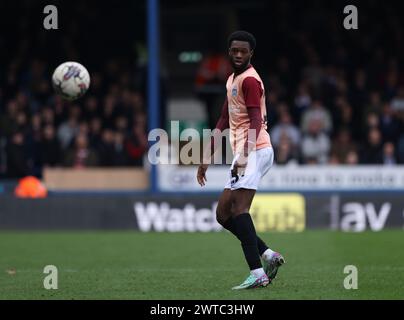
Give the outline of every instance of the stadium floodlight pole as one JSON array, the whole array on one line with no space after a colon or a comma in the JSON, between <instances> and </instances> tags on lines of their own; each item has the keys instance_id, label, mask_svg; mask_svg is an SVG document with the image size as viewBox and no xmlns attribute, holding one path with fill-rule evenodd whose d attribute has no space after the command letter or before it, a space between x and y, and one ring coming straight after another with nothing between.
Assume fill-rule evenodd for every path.
<instances>
[{"instance_id":1,"label":"stadium floodlight pole","mask_svg":"<svg viewBox=\"0 0 404 320\"><path fill-rule=\"evenodd\" d=\"M148 52L148 100L148 123L149 131L158 128L159 118L160 99L159 78L159 4L159 0L147 0L147 30ZM157 169L157 165L151 163L150 187L150 191L154 193L158 192Z\"/></svg>"}]
</instances>

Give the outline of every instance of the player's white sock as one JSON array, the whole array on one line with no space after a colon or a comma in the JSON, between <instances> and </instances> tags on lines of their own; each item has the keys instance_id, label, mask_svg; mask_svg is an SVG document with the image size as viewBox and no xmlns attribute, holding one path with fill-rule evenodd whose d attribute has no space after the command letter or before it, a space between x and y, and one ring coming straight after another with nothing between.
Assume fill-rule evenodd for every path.
<instances>
[{"instance_id":1,"label":"player's white sock","mask_svg":"<svg viewBox=\"0 0 404 320\"><path fill-rule=\"evenodd\" d=\"M266 260L267 261L269 261L272 257L272 256L275 252L272 250L268 248L262 255L262 258Z\"/></svg>"},{"instance_id":2,"label":"player's white sock","mask_svg":"<svg viewBox=\"0 0 404 320\"><path fill-rule=\"evenodd\" d=\"M257 269L251 270L251 274L255 276L257 278L259 278L265 275L264 269L263 268L259 268Z\"/></svg>"}]
</instances>

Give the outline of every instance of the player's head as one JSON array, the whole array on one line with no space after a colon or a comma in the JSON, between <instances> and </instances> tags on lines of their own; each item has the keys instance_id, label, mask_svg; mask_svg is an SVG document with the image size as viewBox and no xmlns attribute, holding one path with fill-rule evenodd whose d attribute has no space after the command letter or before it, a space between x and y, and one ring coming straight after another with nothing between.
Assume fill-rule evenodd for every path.
<instances>
[{"instance_id":1,"label":"player's head","mask_svg":"<svg viewBox=\"0 0 404 320\"><path fill-rule=\"evenodd\" d=\"M254 36L248 32L244 31L236 31L231 34L228 39L229 55L231 63L233 67L236 71L245 69L248 65L253 54L256 45L256 41Z\"/></svg>"}]
</instances>

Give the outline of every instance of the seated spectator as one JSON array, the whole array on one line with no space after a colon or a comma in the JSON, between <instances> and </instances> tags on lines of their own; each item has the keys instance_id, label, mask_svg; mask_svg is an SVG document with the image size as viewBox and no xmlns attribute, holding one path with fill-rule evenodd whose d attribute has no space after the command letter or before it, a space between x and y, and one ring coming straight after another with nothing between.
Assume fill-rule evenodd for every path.
<instances>
[{"instance_id":1,"label":"seated spectator","mask_svg":"<svg viewBox=\"0 0 404 320\"><path fill-rule=\"evenodd\" d=\"M383 161L382 139L380 130L376 128L371 128L368 134L368 140L362 148L360 158L360 162L363 164L382 164Z\"/></svg>"},{"instance_id":2,"label":"seated spectator","mask_svg":"<svg viewBox=\"0 0 404 320\"><path fill-rule=\"evenodd\" d=\"M101 140L98 146L97 151L99 158L99 165L107 167L115 165L114 164L114 133L111 129L105 128L102 132Z\"/></svg>"},{"instance_id":3,"label":"seated spectator","mask_svg":"<svg viewBox=\"0 0 404 320\"><path fill-rule=\"evenodd\" d=\"M42 166L57 166L60 162L60 156L61 152L60 148L60 144L56 137L55 130L52 125L46 125L43 129L42 137L39 148L40 148L40 153L41 157L40 161Z\"/></svg>"},{"instance_id":4,"label":"seated spectator","mask_svg":"<svg viewBox=\"0 0 404 320\"><path fill-rule=\"evenodd\" d=\"M294 107L292 113L296 123L300 123L301 121L301 117L304 111L309 108L312 102L312 100L307 86L305 83L301 83L298 88L298 91L296 96L294 100Z\"/></svg>"},{"instance_id":5,"label":"seated spectator","mask_svg":"<svg viewBox=\"0 0 404 320\"><path fill-rule=\"evenodd\" d=\"M404 164L404 135L401 135L398 141L397 152L398 161L400 164Z\"/></svg>"},{"instance_id":6,"label":"seated spectator","mask_svg":"<svg viewBox=\"0 0 404 320\"><path fill-rule=\"evenodd\" d=\"M114 158L113 165L116 166L127 166L129 163L128 155L125 149L124 140L125 142L125 136L121 131L120 133L119 131L114 133L114 155L113 160Z\"/></svg>"},{"instance_id":7,"label":"seated spectator","mask_svg":"<svg viewBox=\"0 0 404 320\"><path fill-rule=\"evenodd\" d=\"M89 126L89 142L91 147L95 149L97 149L99 144L101 143L102 122L101 118L100 117L95 117L91 119Z\"/></svg>"},{"instance_id":8,"label":"seated spectator","mask_svg":"<svg viewBox=\"0 0 404 320\"><path fill-rule=\"evenodd\" d=\"M65 166L73 167L78 169L93 166L97 166L99 162L97 153L93 149L89 147L88 140L87 136L81 133L76 136L75 141L74 147L67 151L64 162Z\"/></svg>"},{"instance_id":9,"label":"seated spectator","mask_svg":"<svg viewBox=\"0 0 404 320\"><path fill-rule=\"evenodd\" d=\"M336 154L332 152L331 153L328 160L328 164L331 165L336 165L341 164L341 162L337 154Z\"/></svg>"},{"instance_id":10,"label":"seated spectator","mask_svg":"<svg viewBox=\"0 0 404 320\"><path fill-rule=\"evenodd\" d=\"M359 69L355 71L354 80L349 91L349 99L350 101L356 109L360 109L364 107L366 103L367 99L367 89L366 87L367 83L366 74L363 69Z\"/></svg>"},{"instance_id":11,"label":"seated spectator","mask_svg":"<svg viewBox=\"0 0 404 320\"><path fill-rule=\"evenodd\" d=\"M148 142L146 132L146 120L144 114L136 114L135 119L130 136L128 137L125 143L125 148L129 158L129 164L135 166L143 166L143 157L146 151L148 146Z\"/></svg>"},{"instance_id":12,"label":"seated spectator","mask_svg":"<svg viewBox=\"0 0 404 320\"><path fill-rule=\"evenodd\" d=\"M90 121L93 118L98 116L99 114L99 107L97 98L94 96L90 96L86 98L84 106L84 119L85 117L86 121Z\"/></svg>"},{"instance_id":13,"label":"seated spectator","mask_svg":"<svg viewBox=\"0 0 404 320\"><path fill-rule=\"evenodd\" d=\"M281 136L285 135L289 138L293 148L299 145L300 141L300 132L298 128L292 123L292 118L288 112L283 112L280 117L279 123L272 128L271 135L271 141L274 147L278 146L280 142Z\"/></svg>"},{"instance_id":14,"label":"seated spectator","mask_svg":"<svg viewBox=\"0 0 404 320\"><path fill-rule=\"evenodd\" d=\"M389 103L385 103L383 106L379 121L379 125L382 135L384 141L390 141L397 142L399 136L400 130L400 124L394 113L394 112Z\"/></svg>"},{"instance_id":15,"label":"seated spectator","mask_svg":"<svg viewBox=\"0 0 404 320\"><path fill-rule=\"evenodd\" d=\"M315 99L309 109L304 112L302 117L301 126L301 130L305 133L309 131L309 127L312 120L316 120L319 122L320 130L329 133L332 129L332 124L331 115L329 111L325 109L322 103L319 99Z\"/></svg>"},{"instance_id":16,"label":"seated spectator","mask_svg":"<svg viewBox=\"0 0 404 320\"><path fill-rule=\"evenodd\" d=\"M390 142L386 142L383 146L383 164L386 165L393 165L397 164L397 162L395 152L395 148L394 144Z\"/></svg>"},{"instance_id":17,"label":"seated spectator","mask_svg":"<svg viewBox=\"0 0 404 320\"><path fill-rule=\"evenodd\" d=\"M350 165L357 165L359 162L359 158L358 153L354 150L352 150L347 153L346 158L344 162L345 164Z\"/></svg>"},{"instance_id":18,"label":"seated spectator","mask_svg":"<svg viewBox=\"0 0 404 320\"><path fill-rule=\"evenodd\" d=\"M75 111L78 109L73 109L70 113L68 119L59 126L57 132L57 136L60 142L62 150L63 149L67 149L70 145L76 135L78 134L79 130L78 111Z\"/></svg>"},{"instance_id":19,"label":"seated spectator","mask_svg":"<svg viewBox=\"0 0 404 320\"><path fill-rule=\"evenodd\" d=\"M28 160L26 156L25 149L25 138L22 132L16 131L18 132L13 133L6 148L7 160L7 176L10 178L20 178L28 175L30 170L29 169Z\"/></svg>"},{"instance_id":20,"label":"seated spectator","mask_svg":"<svg viewBox=\"0 0 404 320\"><path fill-rule=\"evenodd\" d=\"M304 163L308 163L309 159L311 164L315 161L320 164L325 164L328 160L328 153L330 150L330 139L326 133L322 132L322 123L320 119L315 118L310 120L308 124L308 132L304 136L302 140L301 146L301 150Z\"/></svg>"},{"instance_id":21,"label":"seated spectator","mask_svg":"<svg viewBox=\"0 0 404 320\"><path fill-rule=\"evenodd\" d=\"M391 105L392 113L398 125L398 134L404 134L404 86L401 86L398 92L398 96L394 98L391 102Z\"/></svg>"},{"instance_id":22,"label":"seated spectator","mask_svg":"<svg viewBox=\"0 0 404 320\"><path fill-rule=\"evenodd\" d=\"M369 113L379 113L382 108L382 102L380 93L377 91L371 91L369 95L369 102L365 108L364 110L364 114L367 115Z\"/></svg>"},{"instance_id":23,"label":"seated spectator","mask_svg":"<svg viewBox=\"0 0 404 320\"><path fill-rule=\"evenodd\" d=\"M275 162L277 165L281 165L298 164L298 163L295 152L293 151L293 147L289 137L286 135L282 135L280 139L279 143L275 149Z\"/></svg>"},{"instance_id":24,"label":"seated spectator","mask_svg":"<svg viewBox=\"0 0 404 320\"><path fill-rule=\"evenodd\" d=\"M347 128L343 128L339 131L338 131L337 135L333 142L332 141L331 154L332 154L337 158L340 163L344 163L348 153L352 150L356 150L356 145L352 140L351 134L349 130Z\"/></svg>"},{"instance_id":25,"label":"seated spectator","mask_svg":"<svg viewBox=\"0 0 404 320\"><path fill-rule=\"evenodd\" d=\"M0 115L0 134L7 136L11 135L14 130L16 130L16 124L15 120L18 112L18 106L15 100L13 99L7 103L5 113L1 112Z\"/></svg>"},{"instance_id":26,"label":"seated spectator","mask_svg":"<svg viewBox=\"0 0 404 320\"><path fill-rule=\"evenodd\" d=\"M110 94L104 99L104 104L102 112L102 116L103 124L105 128L111 128L111 130L114 126L114 119L116 115L116 102L117 102L114 96Z\"/></svg>"},{"instance_id":27,"label":"seated spectator","mask_svg":"<svg viewBox=\"0 0 404 320\"><path fill-rule=\"evenodd\" d=\"M351 128L352 132L351 131L352 135L357 136L360 134L360 128L354 125L354 120L353 115L354 117L352 106L350 105L345 97L340 96L336 99L335 104L335 109L333 113L333 127L336 128L346 127L347 128Z\"/></svg>"},{"instance_id":28,"label":"seated spectator","mask_svg":"<svg viewBox=\"0 0 404 320\"><path fill-rule=\"evenodd\" d=\"M361 137L360 137L362 141L367 141L369 132L373 129L379 129L380 125L380 118L378 113L371 112L366 115L365 123L364 124L364 128L363 126Z\"/></svg>"},{"instance_id":29,"label":"seated spectator","mask_svg":"<svg viewBox=\"0 0 404 320\"><path fill-rule=\"evenodd\" d=\"M391 106L394 111L399 112L403 112L404 114L404 86L401 86L398 91L398 92L397 96L392 99L391 102Z\"/></svg>"}]
</instances>

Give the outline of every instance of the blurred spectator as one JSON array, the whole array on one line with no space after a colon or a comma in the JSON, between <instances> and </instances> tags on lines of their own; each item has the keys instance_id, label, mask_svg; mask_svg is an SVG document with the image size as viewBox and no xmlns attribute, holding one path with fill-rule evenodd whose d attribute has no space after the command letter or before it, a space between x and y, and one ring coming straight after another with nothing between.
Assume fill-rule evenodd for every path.
<instances>
[{"instance_id":1,"label":"blurred spectator","mask_svg":"<svg viewBox=\"0 0 404 320\"><path fill-rule=\"evenodd\" d=\"M382 164L383 162L382 138L381 135L380 130L373 126L368 133L368 140L362 148L360 159L361 163L368 164Z\"/></svg>"},{"instance_id":2,"label":"blurred spectator","mask_svg":"<svg viewBox=\"0 0 404 320\"><path fill-rule=\"evenodd\" d=\"M362 128L361 140L364 142L368 141L369 137L369 132L373 129L379 129L380 127L380 118L378 113L371 112L366 115L365 123L363 129Z\"/></svg>"},{"instance_id":3,"label":"blurred spectator","mask_svg":"<svg viewBox=\"0 0 404 320\"><path fill-rule=\"evenodd\" d=\"M398 69L397 67L393 67L388 71L385 79L384 96L385 100L390 100L397 95L397 90L399 82L399 78Z\"/></svg>"},{"instance_id":4,"label":"blurred spectator","mask_svg":"<svg viewBox=\"0 0 404 320\"><path fill-rule=\"evenodd\" d=\"M352 150L347 153L346 158L344 162L348 165L357 165L359 162L359 157L357 152L353 150Z\"/></svg>"},{"instance_id":5,"label":"blurred spectator","mask_svg":"<svg viewBox=\"0 0 404 320\"><path fill-rule=\"evenodd\" d=\"M331 152L332 155L337 159L339 163L344 163L346 158L347 158L348 153L354 150L356 150L356 146L352 139L350 131L346 128L342 128L337 134L336 137L332 143Z\"/></svg>"},{"instance_id":6,"label":"blurred spectator","mask_svg":"<svg viewBox=\"0 0 404 320\"><path fill-rule=\"evenodd\" d=\"M142 114L136 114L134 123L132 127L132 131L125 143L125 148L129 158L129 164L135 166L143 166L143 157L146 151L148 146L148 142L146 132L146 117Z\"/></svg>"},{"instance_id":7,"label":"blurred spectator","mask_svg":"<svg viewBox=\"0 0 404 320\"><path fill-rule=\"evenodd\" d=\"M52 126L56 125L55 120L55 114L51 107L46 106L45 108L44 106L39 114L41 115L41 120L44 125L52 125Z\"/></svg>"},{"instance_id":8,"label":"blurred spectator","mask_svg":"<svg viewBox=\"0 0 404 320\"><path fill-rule=\"evenodd\" d=\"M6 148L7 158L7 174L9 178L18 178L23 177L29 174L29 167L28 160L26 156L26 150L24 133L17 131L11 135L11 138Z\"/></svg>"},{"instance_id":9,"label":"blurred spectator","mask_svg":"<svg viewBox=\"0 0 404 320\"><path fill-rule=\"evenodd\" d=\"M332 129L332 122L330 112L323 107L321 100L315 99L309 109L304 112L302 116L301 126L301 130L305 133L309 131L309 127L311 123L313 123L315 119L321 131L329 133Z\"/></svg>"},{"instance_id":10,"label":"blurred spectator","mask_svg":"<svg viewBox=\"0 0 404 320\"><path fill-rule=\"evenodd\" d=\"M78 115L78 111L76 111L78 107L72 107L68 119L60 125L58 129L57 136L61 144L62 149L66 149L70 145L72 141L79 131Z\"/></svg>"},{"instance_id":11,"label":"blurred spectator","mask_svg":"<svg viewBox=\"0 0 404 320\"><path fill-rule=\"evenodd\" d=\"M336 165L341 164L341 162L337 154L336 154L332 152L331 153L328 160L328 164L331 165Z\"/></svg>"},{"instance_id":12,"label":"blurred spectator","mask_svg":"<svg viewBox=\"0 0 404 320\"><path fill-rule=\"evenodd\" d=\"M114 143L114 133L111 129L105 128L102 133L102 137L97 149L97 150L99 157L99 164L106 167L113 166L114 164L114 150L115 152Z\"/></svg>"},{"instance_id":13,"label":"blurred spectator","mask_svg":"<svg viewBox=\"0 0 404 320\"><path fill-rule=\"evenodd\" d=\"M393 110L397 112L404 112L404 86L401 86L398 91L398 93L396 97L392 99L391 104L392 110Z\"/></svg>"},{"instance_id":14,"label":"blurred spectator","mask_svg":"<svg viewBox=\"0 0 404 320\"><path fill-rule=\"evenodd\" d=\"M388 165L393 165L397 164L396 156L395 153L395 149L394 144L390 142L386 142L383 147L383 164Z\"/></svg>"},{"instance_id":15,"label":"blurred spectator","mask_svg":"<svg viewBox=\"0 0 404 320\"><path fill-rule=\"evenodd\" d=\"M300 132L298 128L292 123L292 118L288 112L283 112L280 117L279 123L272 128L271 135L271 140L272 144L276 147L280 144L281 136L285 135L289 138L293 148L295 148L299 145L300 141Z\"/></svg>"},{"instance_id":16,"label":"blurred spectator","mask_svg":"<svg viewBox=\"0 0 404 320\"><path fill-rule=\"evenodd\" d=\"M295 119L296 123L300 123L301 121L301 117L304 111L309 108L312 102L311 96L310 96L307 85L305 83L301 83L298 88L298 91L296 96L294 100L294 106L295 106L292 112Z\"/></svg>"},{"instance_id":17,"label":"blurred spectator","mask_svg":"<svg viewBox=\"0 0 404 320\"><path fill-rule=\"evenodd\" d=\"M114 127L116 130L116 131L121 133L125 135L127 133L128 129L128 118L124 116L119 116L115 119L115 123Z\"/></svg>"},{"instance_id":18,"label":"blurred spectator","mask_svg":"<svg viewBox=\"0 0 404 320\"><path fill-rule=\"evenodd\" d=\"M395 118L397 122L401 128L401 134L403 134L404 132L404 86L403 86L399 89L398 94L391 102L391 108L392 112L390 113L394 114Z\"/></svg>"},{"instance_id":19,"label":"blurred spectator","mask_svg":"<svg viewBox=\"0 0 404 320\"><path fill-rule=\"evenodd\" d=\"M353 136L357 137L360 133L360 127L354 125L353 112L352 107L344 96L338 96L335 100L335 107L333 114L333 126L337 131L339 127L340 128L352 128Z\"/></svg>"},{"instance_id":20,"label":"blurred spectator","mask_svg":"<svg viewBox=\"0 0 404 320\"><path fill-rule=\"evenodd\" d=\"M307 61L307 65L303 68L302 72L304 81L305 79L313 91L317 94L320 90L320 86L324 76L324 72L320 62L320 58L317 51L312 47L308 46L305 50Z\"/></svg>"},{"instance_id":21,"label":"blurred spectator","mask_svg":"<svg viewBox=\"0 0 404 320\"><path fill-rule=\"evenodd\" d=\"M95 117L91 119L89 126L89 140L90 146L94 148L98 148L98 147L101 142L102 121L99 117Z\"/></svg>"},{"instance_id":22,"label":"blurred spectator","mask_svg":"<svg viewBox=\"0 0 404 320\"><path fill-rule=\"evenodd\" d=\"M397 149L398 156L398 160L400 164L404 164L404 135L401 135L398 142L398 151Z\"/></svg>"},{"instance_id":23,"label":"blurred spectator","mask_svg":"<svg viewBox=\"0 0 404 320\"><path fill-rule=\"evenodd\" d=\"M56 137L55 131L52 125L48 124L43 128L43 132L42 139L40 143L40 147L41 163L42 166L56 166L60 163L61 155L60 144Z\"/></svg>"},{"instance_id":24,"label":"blurred spectator","mask_svg":"<svg viewBox=\"0 0 404 320\"><path fill-rule=\"evenodd\" d=\"M296 157L296 154L294 153L292 144L288 136L284 134L285 135L281 135L279 142L276 148L275 149L275 158L276 156L275 162L276 164L281 165L298 164L298 161Z\"/></svg>"},{"instance_id":25,"label":"blurred spectator","mask_svg":"<svg viewBox=\"0 0 404 320\"><path fill-rule=\"evenodd\" d=\"M93 149L89 147L87 135L81 133L76 136L75 141L74 147L67 151L64 161L64 165L67 166L73 167L78 169L87 167L96 166L98 165L98 157L96 153Z\"/></svg>"},{"instance_id":26,"label":"blurred spectator","mask_svg":"<svg viewBox=\"0 0 404 320\"><path fill-rule=\"evenodd\" d=\"M389 103L385 103L383 106L381 115L380 116L380 123L379 125L382 135L384 141L392 141L396 143L399 137L400 129L400 124L398 120L395 116L394 112Z\"/></svg>"},{"instance_id":27,"label":"blurred spectator","mask_svg":"<svg viewBox=\"0 0 404 320\"><path fill-rule=\"evenodd\" d=\"M12 131L16 129L16 119L18 111L18 106L15 100L11 99L13 100L8 101L6 108L6 113L2 114L0 117L0 134L1 134L7 137L8 136L12 133Z\"/></svg>"},{"instance_id":28,"label":"blurred spectator","mask_svg":"<svg viewBox=\"0 0 404 320\"><path fill-rule=\"evenodd\" d=\"M362 113L366 115L369 113L379 113L382 108L382 102L381 98L380 93L376 91L373 91L369 93L369 103L364 109L364 113Z\"/></svg>"},{"instance_id":29,"label":"blurred spectator","mask_svg":"<svg viewBox=\"0 0 404 320\"><path fill-rule=\"evenodd\" d=\"M365 70L361 69L356 71L354 78L354 82L351 87L349 95L349 99L355 108L356 110L364 108L367 101L368 93L366 86L366 75Z\"/></svg>"},{"instance_id":30,"label":"blurred spectator","mask_svg":"<svg viewBox=\"0 0 404 320\"><path fill-rule=\"evenodd\" d=\"M314 163L325 164L328 160L328 153L330 149L330 145L331 143L329 137L322 130L322 125L321 119L314 118L309 121L308 126L308 131L304 136L302 140L302 146L301 146L303 161L305 163Z\"/></svg>"},{"instance_id":31,"label":"blurred spectator","mask_svg":"<svg viewBox=\"0 0 404 320\"><path fill-rule=\"evenodd\" d=\"M90 121L93 118L98 116L99 115L98 102L97 98L94 96L90 96L85 100L84 109L84 119L85 117L86 121Z\"/></svg>"},{"instance_id":32,"label":"blurred spectator","mask_svg":"<svg viewBox=\"0 0 404 320\"><path fill-rule=\"evenodd\" d=\"M129 165L129 160L127 152L126 152L124 143L125 141L125 135L121 132L117 131L114 135L114 148L113 153L114 151L113 164L115 166L125 166Z\"/></svg>"},{"instance_id":33,"label":"blurred spectator","mask_svg":"<svg viewBox=\"0 0 404 320\"><path fill-rule=\"evenodd\" d=\"M104 104L103 108L102 117L103 123L105 128L110 128L111 130L114 126L115 108L116 104L116 100L112 94L109 94L104 100Z\"/></svg>"}]
</instances>

